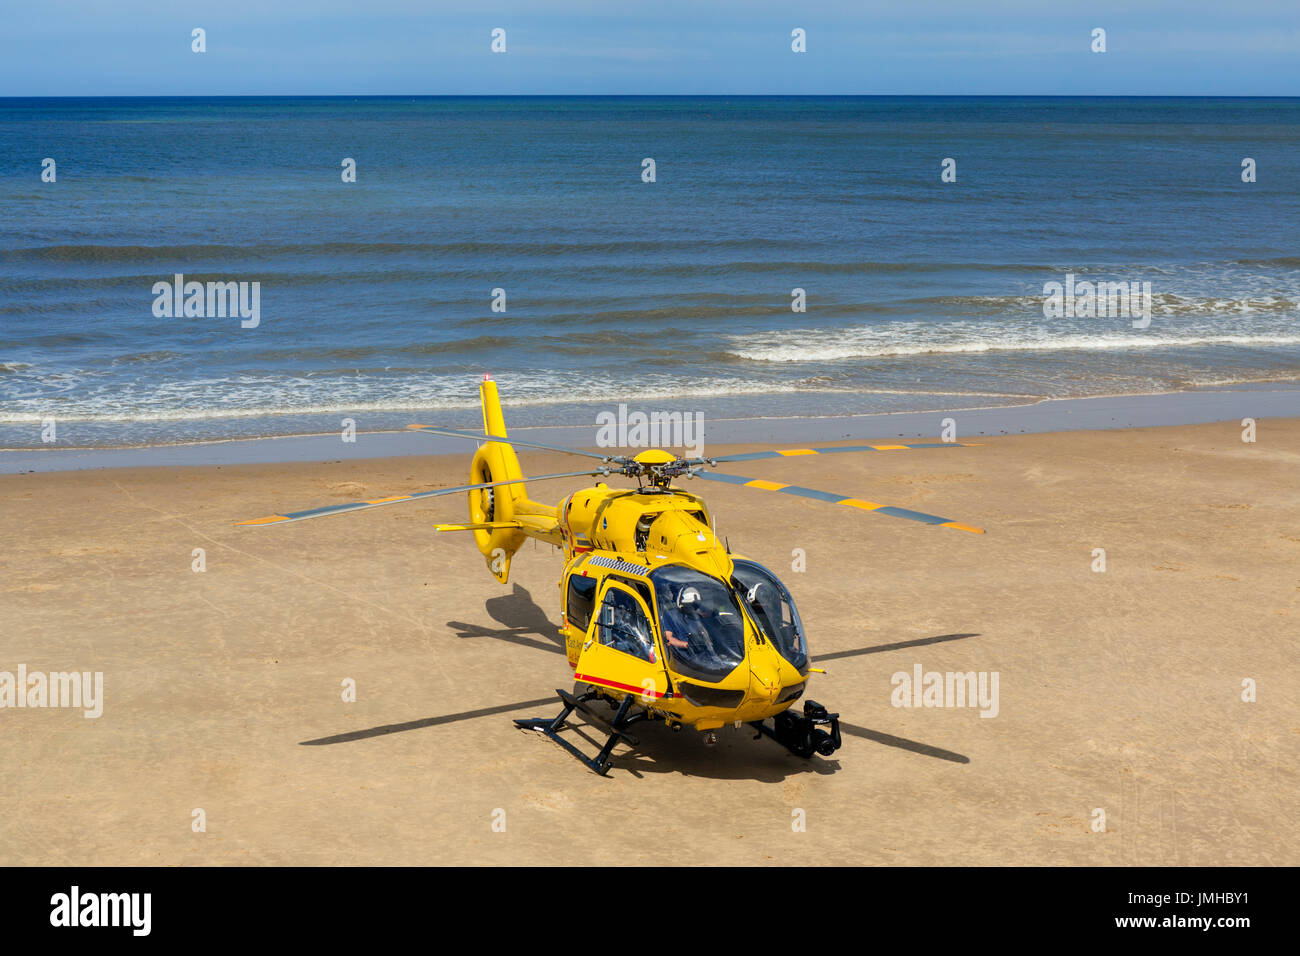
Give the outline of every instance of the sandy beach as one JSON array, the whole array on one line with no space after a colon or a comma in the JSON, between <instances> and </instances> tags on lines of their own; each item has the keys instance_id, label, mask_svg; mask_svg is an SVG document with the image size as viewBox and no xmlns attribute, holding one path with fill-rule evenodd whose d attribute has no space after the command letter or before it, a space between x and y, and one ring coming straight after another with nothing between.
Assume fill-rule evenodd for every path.
<instances>
[{"instance_id":1,"label":"sandy beach","mask_svg":"<svg viewBox=\"0 0 1300 956\"><path fill-rule=\"evenodd\" d=\"M976 448L751 462L728 470L931 512L988 529L977 536L710 482L685 485L706 496L733 548L772 567L794 592L819 667L809 695L843 717L846 743L833 759L801 760L745 729L725 728L712 748L697 733L645 726L638 749L619 748L610 778L599 778L546 739L513 728L511 718L553 714L552 689L573 684L557 639L559 552L526 543L507 586L492 580L468 537L432 532L434 523L465 518L461 495L277 527L235 528L241 518L464 483L470 455L0 475L0 670L103 672L102 716L71 709L1 709L6 757L0 777L0 864L639 864L939 864L1298 865L1300 677L1300 419L1261 419L1255 444L1242 442L1240 422L988 437ZM997 716L968 707L894 707L892 674L926 671L998 674ZM572 470L572 459L546 453L520 455L531 473ZM532 487L533 497L550 503L584 483L578 478ZM792 571L793 550L806 552L806 572ZM346 680L356 681L356 702L342 700Z\"/></svg>"}]
</instances>

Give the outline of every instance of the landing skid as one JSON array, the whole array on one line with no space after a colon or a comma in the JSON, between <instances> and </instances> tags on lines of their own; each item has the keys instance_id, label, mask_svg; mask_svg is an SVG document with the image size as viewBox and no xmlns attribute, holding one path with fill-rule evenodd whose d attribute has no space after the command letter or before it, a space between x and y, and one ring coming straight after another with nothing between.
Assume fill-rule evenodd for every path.
<instances>
[{"instance_id":1,"label":"landing skid","mask_svg":"<svg viewBox=\"0 0 1300 956\"><path fill-rule=\"evenodd\" d=\"M632 746L640 745L637 738L625 732L626 728L647 717L644 712L629 714L632 703L632 696L624 696L613 718L608 721L595 713L589 704L601 696L597 691L590 691L576 696L557 688L556 693L565 705L556 718L515 719L514 723L520 728L539 731L568 751L590 769L602 776L607 774L612 764L611 754L616 744L621 741ZM579 710L586 723L608 736L596 758L588 758L574 744L560 736L560 731L566 729L565 722L574 710Z\"/></svg>"},{"instance_id":2,"label":"landing skid","mask_svg":"<svg viewBox=\"0 0 1300 956\"><path fill-rule=\"evenodd\" d=\"M750 726L758 731L754 739L767 736L784 746L792 753L803 758L810 758L816 753L828 757L840 748L842 741L839 727L838 714L829 714L823 706L812 700L805 700L802 715L787 710L775 716L771 727L766 721L751 722ZM825 725L829 725L829 733L819 728Z\"/></svg>"}]
</instances>

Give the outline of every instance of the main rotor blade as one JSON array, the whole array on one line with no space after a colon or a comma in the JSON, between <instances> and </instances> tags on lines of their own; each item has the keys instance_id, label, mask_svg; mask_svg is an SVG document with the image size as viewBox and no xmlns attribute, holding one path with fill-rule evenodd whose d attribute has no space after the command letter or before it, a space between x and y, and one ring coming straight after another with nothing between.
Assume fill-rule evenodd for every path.
<instances>
[{"instance_id":1,"label":"main rotor blade","mask_svg":"<svg viewBox=\"0 0 1300 956\"><path fill-rule=\"evenodd\" d=\"M607 462L615 461L622 462L628 460L622 457L602 455L561 446L519 440L502 436L496 436L450 429L439 426L431 426L419 424L407 425L408 430L420 431L432 434L469 439L481 442L494 442L535 448L591 458Z\"/></svg>"},{"instance_id":2,"label":"main rotor blade","mask_svg":"<svg viewBox=\"0 0 1300 956\"><path fill-rule=\"evenodd\" d=\"M967 447L971 447L979 443L939 442L927 443L885 444L813 448L770 450L705 458L700 461L712 463L735 462L786 457L854 452Z\"/></svg>"},{"instance_id":3,"label":"main rotor blade","mask_svg":"<svg viewBox=\"0 0 1300 956\"><path fill-rule=\"evenodd\" d=\"M693 471L694 476L707 480L777 492L858 508L869 512L982 534L982 529L960 523L938 516L803 487L721 473Z\"/></svg>"},{"instance_id":4,"label":"main rotor blade","mask_svg":"<svg viewBox=\"0 0 1300 956\"><path fill-rule=\"evenodd\" d=\"M257 526L295 521L409 501L512 484L575 477L587 477L608 475L606 470L563 473L526 477L419 492L366 501L334 505L284 514L276 514L261 518L235 522L242 526Z\"/></svg>"}]
</instances>

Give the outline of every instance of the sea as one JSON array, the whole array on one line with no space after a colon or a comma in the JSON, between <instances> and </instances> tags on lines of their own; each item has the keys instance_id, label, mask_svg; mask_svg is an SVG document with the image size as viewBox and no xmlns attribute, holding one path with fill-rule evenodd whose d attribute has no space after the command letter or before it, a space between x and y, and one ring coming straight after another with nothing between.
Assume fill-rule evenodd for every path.
<instances>
[{"instance_id":1,"label":"sea","mask_svg":"<svg viewBox=\"0 0 1300 956\"><path fill-rule=\"evenodd\" d=\"M589 422L600 409L701 413L708 419L823 416L993 407L1067 398L1259 387L1300 389L1300 99L963 97L532 97L0 98L0 448L42 448L55 428L58 446L132 446L338 431L347 419L360 431L396 429L409 422L478 425L477 383L485 373L497 379L512 426ZM188 315L166 288L183 283L243 283L258 295L255 320L209 308L203 295ZM1133 300L1091 309L1073 297L1050 308L1050 290L1123 282Z\"/></svg>"}]
</instances>

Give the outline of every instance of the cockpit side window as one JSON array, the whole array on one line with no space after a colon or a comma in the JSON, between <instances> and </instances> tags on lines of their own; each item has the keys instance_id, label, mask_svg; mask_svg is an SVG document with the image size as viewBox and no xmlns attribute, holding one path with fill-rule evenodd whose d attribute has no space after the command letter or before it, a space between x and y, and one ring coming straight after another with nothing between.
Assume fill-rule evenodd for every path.
<instances>
[{"instance_id":1,"label":"cockpit side window","mask_svg":"<svg viewBox=\"0 0 1300 956\"><path fill-rule=\"evenodd\" d=\"M616 587L610 587L606 592L598 619L598 637L601 644L650 662L654 662L653 639L649 621L637 600L628 592Z\"/></svg>"},{"instance_id":2,"label":"cockpit side window","mask_svg":"<svg viewBox=\"0 0 1300 956\"><path fill-rule=\"evenodd\" d=\"M598 579L576 573L569 576L566 606L566 616L570 625L585 633L589 626L598 587Z\"/></svg>"},{"instance_id":3,"label":"cockpit side window","mask_svg":"<svg viewBox=\"0 0 1300 956\"><path fill-rule=\"evenodd\" d=\"M801 622L791 596L783 584L768 569L754 562L738 559L734 561L733 584L737 595L753 620L786 660L802 672L808 667L807 649Z\"/></svg>"}]
</instances>

